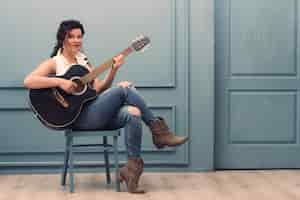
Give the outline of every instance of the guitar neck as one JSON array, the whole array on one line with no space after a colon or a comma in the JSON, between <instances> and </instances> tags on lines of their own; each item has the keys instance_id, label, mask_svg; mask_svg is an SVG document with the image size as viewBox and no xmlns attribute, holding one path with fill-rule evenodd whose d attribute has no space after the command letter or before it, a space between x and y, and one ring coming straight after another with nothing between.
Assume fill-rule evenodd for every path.
<instances>
[{"instance_id":1,"label":"guitar neck","mask_svg":"<svg viewBox=\"0 0 300 200\"><path fill-rule=\"evenodd\" d=\"M107 69L111 67L112 66L114 62L113 58L110 59L103 63L99 66L94 69L89 73L80 78L83 84L86 84L90 82L96 78L96 77ZM132 47L128 47L118 54L117 55L123 54L122 55L125 57L129 55L129 54L133 52L133 51Z\"/></svg>"}]
</instances>

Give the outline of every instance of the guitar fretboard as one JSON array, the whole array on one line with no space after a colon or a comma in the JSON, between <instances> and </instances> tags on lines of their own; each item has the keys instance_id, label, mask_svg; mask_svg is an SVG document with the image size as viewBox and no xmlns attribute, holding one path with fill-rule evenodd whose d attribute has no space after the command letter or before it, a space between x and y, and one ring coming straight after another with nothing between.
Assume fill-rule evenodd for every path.
<instances>
[{"instance_id":1,"label":"guitar fretboard","mask_svg":"<svg viewBox=\"0 0 300 200\"><path fill-rule=\"evenodd\" d=\"M111 58L99 66L94 69L89 73L80 78L83 84L86 84L90 82L96 78L96 77L107 69L111 67L112 66L114 62L113 58ZM118 54L117 55L123 54L122 55L125 57L129 55L134 50L130 47L128 47Z\"/></svg>"}]
</instances>

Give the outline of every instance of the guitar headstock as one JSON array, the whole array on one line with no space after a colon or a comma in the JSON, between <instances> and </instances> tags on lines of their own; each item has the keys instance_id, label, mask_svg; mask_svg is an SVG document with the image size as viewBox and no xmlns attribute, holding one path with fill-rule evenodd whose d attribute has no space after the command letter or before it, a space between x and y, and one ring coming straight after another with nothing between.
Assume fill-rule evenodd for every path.
<instances>
[{"instance_id":1,"label":"guitar headstock","mask_svg":"<svg viewBox=\"0 0 300 200\"><path fill-rule=\"evenodd\" d=\"M150 43L150 41L149 37L141 35L142 36L138 36L132 43L131 46L135 51L139 51L145 49L145 47L147 47Z\"/></svg>"}]
</instances>

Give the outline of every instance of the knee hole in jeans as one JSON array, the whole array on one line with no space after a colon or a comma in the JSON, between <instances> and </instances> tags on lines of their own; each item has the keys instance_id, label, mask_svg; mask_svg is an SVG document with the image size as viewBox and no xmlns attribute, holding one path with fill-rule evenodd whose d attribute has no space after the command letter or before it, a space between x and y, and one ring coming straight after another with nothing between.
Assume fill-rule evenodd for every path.
<instances>
[{"instance_id":1,"label":"knee hole in jeans","mask_svg":"<svg viewBox=\"0 0 300 200\"><path fill-rule=\"evenodd\" d=\"M141 116L141 112L140 109L134 106L128 106L128 112L133 115L137 116Z\"/></svg>"}]
</instances>

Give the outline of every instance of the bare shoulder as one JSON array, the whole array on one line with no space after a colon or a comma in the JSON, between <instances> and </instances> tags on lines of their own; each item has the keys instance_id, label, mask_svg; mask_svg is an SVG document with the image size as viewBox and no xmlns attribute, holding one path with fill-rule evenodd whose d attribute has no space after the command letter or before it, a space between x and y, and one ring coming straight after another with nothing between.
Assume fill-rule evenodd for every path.
<instances>
[{"instance_id":1,"label":"bare shoulder","mask_svg":"<svg viewBox=\"0 0 300 200\"><path fill-rule=\"evenodd\" d=\"M55 59L51 58L47 59L40 63L37 67L32 73L34 74L41 75L47 75L53 73L57 72L56 71L56 63Z\"/></svg>"},{"instance_id":2,"label":"bare shoulder","mask_svg":"<svg viewBox=\"0 0 300 200\"><path fill-rule=\"evenodd\" d=\"M56 62L54 58L50 58L45 60L41 63L40 64L39 66L44 65L42 66L52 67L50 68L55 67L56 67Z\"/></svg>"}]
</instances>

